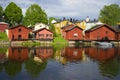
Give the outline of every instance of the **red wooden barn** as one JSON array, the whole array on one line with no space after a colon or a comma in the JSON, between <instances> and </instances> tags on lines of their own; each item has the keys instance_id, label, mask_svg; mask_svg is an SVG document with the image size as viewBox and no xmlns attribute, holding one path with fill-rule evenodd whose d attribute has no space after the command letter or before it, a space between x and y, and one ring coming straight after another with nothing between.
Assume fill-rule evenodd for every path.
<instances>
[{"instance_id":1,"label":"red wooden barn","mask_svg":"<svg viewBox=\"0 0 120 80\"><path fill-rule=\"evenodd\" d=\"M70 41L81 40L83 39L82 34L82 29L79 27L73 24L66 26L62 28L62 35L65 39Z\"/></svg>"},{"instance_id":2,"label":"red wooden barn","mask_svg":"<svg viewBox=\"0 0 120 80\"><path fill-rule=\"evenodd\" d=\"M5 32L5 31L9 26L9 24L4 22L0 22L0 32Z\"/></svg>"},{"instance_id":3,"label":"red wooden barn","mask_svg":"<svg viewBox=\"0 0 120 80\"><path fill-rule=\"evenodd\" d=\"M116 33L115 29L114 29L111 27L105 24L102 25L99 25L95 26L90 29L86 31L85 32L85 36L86 40L116 40L116 36L117 38Z\"/></svg>"},{"instance_id":4,"label":"red wooden barn","mask_svg":"<svg viewBox=\"0 0 120 80\"><path fill-rule=\"evenodd\" d=\"M19 40L28 39L29 37L30 30L26 27L22 25L19 25L8 29L8 34L9 40Z\"/></svg>"},{"instance_id":5,"label":"red wooden barn","mask_svg":"<svg viewBox=\"0 0 120 80\"><path fill-rule=\"evenodd\" d=\"M53 33L49 30L45 28L41 28L43 29L40 29L32 32L35 34L35 38L39 40L52 40L53 38Z\"/></svg>"}]
</instances>

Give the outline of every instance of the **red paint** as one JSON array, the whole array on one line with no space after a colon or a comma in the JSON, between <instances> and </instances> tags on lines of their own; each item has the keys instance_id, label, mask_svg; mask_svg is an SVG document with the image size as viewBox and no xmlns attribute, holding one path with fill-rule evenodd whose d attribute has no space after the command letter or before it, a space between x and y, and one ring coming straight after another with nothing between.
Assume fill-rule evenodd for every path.
<instances>
[{"instance_id":1,"label":"red paint","mask_svg":"<svg viewBox=\"0 0 120 80\"><path fill-rule=\"evenodd\" d=\"M116 40L116 31L109 26L107 25L102 25L100 26L96 26L95 29L90 30L85 32L86 34L85 38L87 39L85 40L101 40L106 37L108 37L109 40Z\"/></svg>"},{"instance_id":2,"label":"red paint","mask_svg":"<svg viewBox=\"0 0 120 80\"><path fill-rule=\"evenodd\" d=\"M66 27L62 29L62 36L67 40L82 40L83 39L82 34L82 29L80 27L73 25L68 25L70 26L66 26Z\"/></svg>"},{"instance_id":3,"label":"red paint","mask_svg":"<svg viewBox=\"0 0 120 80\"><path fill-rule=\"evenodd\" d=\"M26 27L22 25L21 25L11 28L8 29L8 34L9 40L17 40L24 39L28 39L29 37L30 30Z\"/></svg>"},{"instance_id":4,"label":"red paint","mask_svg":"<svg viewBox=\"0 0 120 80\"><path fill-rule=\"evenodd\" d=\"M52 40L53 38L53 33L49 30L45 28L41 29L39 29L39 30L32 32L36 34L35 37L37 39L42 39L47 40L48 39Z\"/></svg>"},{"instance_id":5,"label":"red paint","mask_svg":"<svg viewBox=\"0 0 120 80\"><path fill-rule=\"evenodd\" d=\"M5 32L5 30L10 26L8 24L4 24L0 23L0 32Z\"/></svg>"}]
</instances>

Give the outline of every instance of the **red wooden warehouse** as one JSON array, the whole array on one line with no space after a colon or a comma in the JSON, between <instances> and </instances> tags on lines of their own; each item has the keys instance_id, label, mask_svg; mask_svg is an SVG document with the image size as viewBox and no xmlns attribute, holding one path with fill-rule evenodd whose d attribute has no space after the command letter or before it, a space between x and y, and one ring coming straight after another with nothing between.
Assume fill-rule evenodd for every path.
<instances>
[{"instance_id":1,"label":"red wooden warehouse","mask_svg":"<svg viewBox=\"0 0 120 80\"><path fill-rule=\"evenodd\" d=\"M0 32L5 32L5 31L9 26L9 24L4 22L0 22Z\"/></svg>"},{"instance_id":2,"label":"red wooden warehouse","mask_svg":"<svg viewBox=\"0 0 120 80\"><path fill-rule=\"evenodd\" d=\"M102 25L99 25L95 26L90 29L86 31L85 32L85 36L86 40L116 40L117 35L116 37L116 31L111 27L105 24Z\"/></svg>"},{"instance_id":3,"label":"red wooden warehouse","mask_svg":"<svg viewBox=\"0 0 120 80\"><path fill-rule=\"evenodd\" d=\"M52 40L53 38L53 33L49 30L45 28L41 28L43 29L40 29L32 32L35 34L35 38L39 40Z\"/></svg>"},{"instance_id":4,"label":"red wooden warehouse","mask_svg":"<svg viewBox=\"0 0 120 80\"><path fill-rule=\"evenodd\" d=\"M82 35L83 37L82 33L82 29L79 27L75 25L71 24L71 25L66 26L62 28L62 35L66 40L73 41L78 40L82 40L83 39Z\"/></svg>"},{"instance_id":5,"label":"red wooden warehouse","mask_svg":"<svg viewBox=\"0 0 120 80\"><path fill-rule=\"evenodd\" d=\"M26 27L22 25L19 25L8 29L8 34L9 40L19 40L28 39L29 37L30 30Z\"/></svg>"}]
</instances>

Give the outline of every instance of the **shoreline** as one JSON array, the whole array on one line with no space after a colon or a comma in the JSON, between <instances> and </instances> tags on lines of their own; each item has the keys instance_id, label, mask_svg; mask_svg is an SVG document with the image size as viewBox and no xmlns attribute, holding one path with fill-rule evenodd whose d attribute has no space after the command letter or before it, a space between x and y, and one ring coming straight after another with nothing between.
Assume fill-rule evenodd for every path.
<instances>
[{"instance_id":1,"label":"shoreline","mask_svg":"<svg viewBox=\"0 0 120 80\"><path fill-rule=\"evenodd\" d=\"M55 43L52 41L41 41L35 40L34 42L30 40L26 41L6 41L0 40L0 45L3 46L48 46L59 45L57 44L61 45L65 45L66 43L58 42L56 43L55 41ZM86 41L82 42L80 41L81 42L77 43L77 45L82 46L95 46L95 41L91 41L87 42L88 41L84 42ZM67 45L72 47L73 46L74 47L76 43L75 41L71 42L67 42ZM115 44L113 45L116 46L120 46L120 41L112 41L111 43Z\"/></svg>"}]
</instances>

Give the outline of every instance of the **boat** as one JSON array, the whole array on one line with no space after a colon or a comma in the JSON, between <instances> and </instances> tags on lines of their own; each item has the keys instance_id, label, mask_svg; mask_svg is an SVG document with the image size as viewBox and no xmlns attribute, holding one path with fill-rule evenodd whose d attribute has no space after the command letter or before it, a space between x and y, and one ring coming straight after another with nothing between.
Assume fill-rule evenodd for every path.
<instances>
[{"instance_id":1,"label":"boat","mask_svg":"<svg viewBox=\"0 0 120 80\"><path fill-rule=\"evenodd\" d=\"M104 48L112 48L113 46L113 44L109 42L97 42L95 43L99 46L97 47Z\"/></svg>"}]
</instances>

